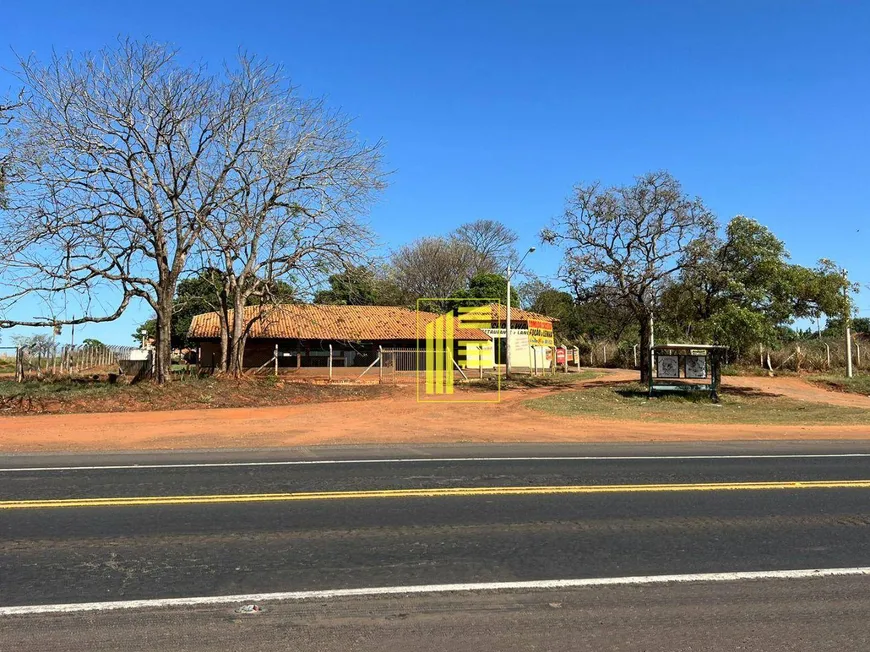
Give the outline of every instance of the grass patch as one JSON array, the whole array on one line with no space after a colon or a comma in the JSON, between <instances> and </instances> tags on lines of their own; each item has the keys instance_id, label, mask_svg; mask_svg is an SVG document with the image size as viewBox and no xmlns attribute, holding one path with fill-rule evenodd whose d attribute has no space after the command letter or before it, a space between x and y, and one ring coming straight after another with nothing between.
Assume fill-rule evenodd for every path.
<instances>
[{"instance_id":1,"label":"grass patch","mask_svg":"<svg viewBox=\"0 0 870 652\"><path fill-rule=\"evenodd\" d=\"M518 389L528 389L546 387L569 387L580 381L592 379L598 376L596 372L588 370L584 370L578 373L532 376L513 374L509 380L502 377L500 381L500 387L502 391ZM496 391L499 387L499 380L494 377L487 377L477 380L472 377L469 382L456 386L473 391Z\"/></svg>"},{"instance_id":2,"label":"grass patch","mask_svg":"<svg viewBox=\"0 0 870 652\"><path fill-rule=\"evenodd\" d=\"M845 376L835 376L827 375L810 377L809 380L814 383L833 390L859 394L870 396L870 375L866 375L862 374L849 378Z\"/></svg>"},{"instance_id":3,"label":"grass patch","mask_svg":"<svg viewBox=\"0 0 870 652\"><path fill-rule=\"evenodd\" d=\"M0 398L30 397L73 396L97 396L121 391L124 386L116 383L112 384L107 381L75 380L63 379L45 381L31 380L21 383L10 380L0 380Z\"/></svg>"},{"instance_id":4,"label":"grass patch","mask_svg":"<svg viewBox=\"0 0 870 652\"><path fill-rule=\"evenodd\" d=\"M270 406L369 399L388 395L395 391L394 387L382 385L333 385L284 382L281 378L262 377L237 379L192 376L176 379L163 387L146 381L131 385L121 382L112 384L104 380L50 380L19 383L9 380L0 380L0 414L72 413L137 411Z\"/></svg>"},{"instance_id":5,"label":"grass patch","mask_svg":"<svg viewBox=\"0 0 870 652\"><path fill-rule=\"evenodd\" d=\"M839 425L857 425L870 424L870 410L843 407L754 394L750 392L725 392L721 394L721 402L714 405L707 395L661 395L649 400L645 387L635 382L613 386L588 388L572 392L565 392L526 401L528 407L559 416L586 416L620 420L680 423L743 424L774 425L790 424Z\"/></svg>"}]
</instances>

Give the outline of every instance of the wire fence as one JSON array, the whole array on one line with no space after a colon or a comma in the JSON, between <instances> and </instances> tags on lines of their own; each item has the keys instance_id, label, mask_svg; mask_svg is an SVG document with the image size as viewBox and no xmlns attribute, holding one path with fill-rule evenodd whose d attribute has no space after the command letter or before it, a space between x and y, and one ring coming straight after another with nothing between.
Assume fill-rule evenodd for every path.
<instances>
[{"instance_id":1,"label":"wire fence","mask_svg":"<svg viewBox=\"0 0 870 652\"><path fill-rule=\"evenodd\" d=\"M745 350L728 349L723 363L743 367L759 367L769 371L814 372L821 373L846 369L847 363L847 349L844 337L826 337L771 345L757 344ZM582 365L591 367L638 368L640 349L638 344L623 341L607 340L590 341L577 343ZM870 371L870 338L863 334L852 337L852 365L854 371Z\"/></svg>"},{"instance_id":2,"label":"wire fence","mask_svg":"<svg viewBox=\"0 0 870 652\"><path fill-rule=\"evenodd\" d=\"M151 374L153 357L151 352L130 346L100 345L78 345L45 343L38 346L26 346L18 347L17 356L17 376L19 380L67 377L71 378L90 376L127 376L136 381Z\"/></svg>"}]
</instances>

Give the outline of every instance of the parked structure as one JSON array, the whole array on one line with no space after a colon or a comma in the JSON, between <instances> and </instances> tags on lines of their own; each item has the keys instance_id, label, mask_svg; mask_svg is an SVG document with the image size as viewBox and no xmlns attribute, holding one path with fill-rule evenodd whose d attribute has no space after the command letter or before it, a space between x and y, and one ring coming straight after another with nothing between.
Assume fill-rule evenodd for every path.
<instances>
[{"instance_id":1,"label":"parked structure","mask_svg":"<svg viewBox=\"0 0 870 652\"><path fill-rule=\"evenodd\" d=\"M245 348L244 365L249 368L261 367L277 356L277 367L299 367L328 366L331 352L333 366L364 367L377 360L380 348L411 352L408 366L413 366L419 337L424 337L426 324L439 318L438 314L409 310L401 307L291 304L272 306L250 306L245 309L245 323L250 326ZM220 354L220 324L218 312L195 315L187 336L199 344L200 366L216 367ZM491 352L487 357L491 361L492 339L483 329L457 328L454 334L457 351L462 342L474 342Z\"/></svg>"},{"instance_id":2,"label":"parked structure","mask_svg":"<svg viewBox=\"0 0 870 652\"><path fill-rule=\"evenodd\" d=\"M511 308L511 357L512 365L518 368L541 369L549 368L553 362L554 341L553 326L556 319L545 315L517 308ZM482 329L493 338L498 348L498 359L502 364L505 360L506 338L506 323L507 313L505 305L494 303L488 306L490 317L490 328Z\"/></svg>"}]
</instances>

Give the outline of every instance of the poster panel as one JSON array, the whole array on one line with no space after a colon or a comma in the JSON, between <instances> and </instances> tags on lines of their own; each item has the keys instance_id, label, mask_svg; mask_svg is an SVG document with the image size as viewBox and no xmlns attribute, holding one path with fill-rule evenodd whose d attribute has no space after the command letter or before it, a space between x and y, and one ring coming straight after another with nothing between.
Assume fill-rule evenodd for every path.
<instances>
[{"instance_id":1,"label":"poster panel","mask_svg":"<svg viewBox=\"0 0 870 652\"><path fill-rule=\"evenodd\" d=\"M657 377L662 378L679 378L679 360L678 356L672 355L661 355L657 357Z\"/></svg>"},{"instance_id":2,"label":"poster panel","mask_svg":"<svg viewBox=\"0 0 870 652\"><path fill-rule=\"evenodd\" d=\"M685 372L686 378L702 379L707 377L707 361L705 356L686 356L685 361Z\"/></svg>"}]
</instances>

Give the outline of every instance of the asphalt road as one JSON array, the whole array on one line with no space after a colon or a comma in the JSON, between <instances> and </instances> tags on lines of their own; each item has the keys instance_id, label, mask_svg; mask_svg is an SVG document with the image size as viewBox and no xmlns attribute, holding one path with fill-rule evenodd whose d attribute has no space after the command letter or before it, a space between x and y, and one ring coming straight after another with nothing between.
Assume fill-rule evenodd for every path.
<instances>
[{"instance_id":1,"label":"asphalt road","mask_svg":"<svg viewBox=\"0 0 870 652\"><path fill-rule=\"evenodd\" d=\"M867 626L870 585L863 577L832 580L772 581L647 587L615 587L555 592L460 594L404 598L335 599L330 601L281 603L267 606L261 613L241 615L228 608L211 608L68 614L34 617L7 617L0 620L0 649L33 652L72 652L237 651L250 652L315 650L319 652L487 652L491 651L588 652L866 652L870 647L870 631Z\"/></svg>"},{"instance_id":2,"label":"asphalt road","mask_svg":"<svg viewBox=\"0 0 870 652\"><path fill-rule=\"evenodd\" d=\"M870 480L870 451L865 444L782 444L775 445L692 447L523 447L333 450L75 458L26 456L0 457L0 569L0 607L370 587L870 566L870 488L719 489L710 483L768 483ZM426 634L432 649L472 649L499 632L515 631L514 649L564 649L566 640L585 641L586 649L741 649L704 645L704 622L724 630L716 645L763 635L781 647L749 646L743 649L830 649L820 642L838 642L837 649L869 649L844 643L860 640L870 608L868 579L855 577L647 587L614 587L477 596L344 599L344 606L275 604L249 621L222 607L190 612L153 611L136 618L130 613L0 617L0 649L21 648L16 639L38 630L47 650L91 632L99 639L77 649L135 649L120 642L126 635L159 642L163 625L185 621L191 650L205 649L209 636L193 634L228 627L257 650L301 634L314 649L348 649L346 636L357 635L358 649L375 649L375 643L394 637L395 649L431 649L408 643ZM177 496L178 504L70 506L1 508L15 501ZM578 493L500 493L506 488L546 487L579 487ZM612 487L692 484L689 491L615 491ZM434 489L434 496L372 497L367 491ZM236 503L190 504L190 497L240 495ZM336 499L289 499L303 492L354 492ZM465 633L467 648L444 641L445 627ZM252 623L273 623L263 639L243 634ZM438 495L455 487L487 490L479 495ZM255 503L244 496L281 493L283 499ZM99 634L101 622L120 638ZM646 631L650 637L632 638L631 631ZM669 457L649 459L652 449Z\"/></svg>"}]
</instances>

